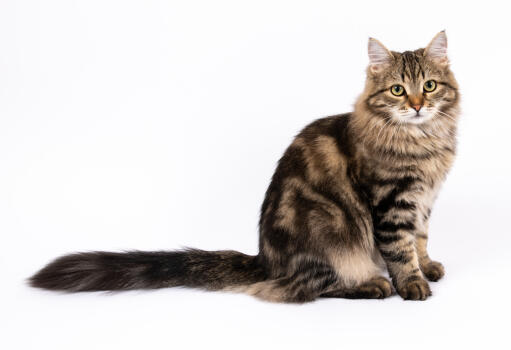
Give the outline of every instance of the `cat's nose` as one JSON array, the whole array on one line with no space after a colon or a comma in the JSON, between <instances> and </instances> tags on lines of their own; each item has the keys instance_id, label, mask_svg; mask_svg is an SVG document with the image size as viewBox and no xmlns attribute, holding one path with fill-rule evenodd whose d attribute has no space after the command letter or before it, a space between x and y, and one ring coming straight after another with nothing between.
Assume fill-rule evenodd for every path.
<instances>
[{"instance_id":1,"label":"cat's nose","mask_svg":"<svg viewBox=\"0 0 511 350\"><path fill-rule=\"evenodd\" d=\"M418 113L422 107L424 102L422 96L410 95L409 98L408 102L411 107Z\"/></svg>"}]
</instances>

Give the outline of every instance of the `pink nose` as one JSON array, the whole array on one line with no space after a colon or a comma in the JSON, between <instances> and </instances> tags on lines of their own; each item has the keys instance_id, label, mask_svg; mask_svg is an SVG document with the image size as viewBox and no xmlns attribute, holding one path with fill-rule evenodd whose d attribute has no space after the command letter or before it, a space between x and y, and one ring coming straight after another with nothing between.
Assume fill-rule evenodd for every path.
<instances>
[{"instance_id":1,"label":"pink nose","mask_svg":"<svg viewBox=\"0 0 511 350\"><path fill-rule=\"evenodd\" d=\"M415 104L411 107L414 109L418 112L419 112L422 107L423 106L419 104Z\"/></svg>"}]
</instances>

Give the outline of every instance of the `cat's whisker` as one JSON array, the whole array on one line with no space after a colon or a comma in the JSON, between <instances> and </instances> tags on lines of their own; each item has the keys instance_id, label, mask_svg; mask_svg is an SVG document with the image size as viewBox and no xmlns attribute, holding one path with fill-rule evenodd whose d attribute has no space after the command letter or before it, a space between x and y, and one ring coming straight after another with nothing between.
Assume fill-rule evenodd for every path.
<instances>
[{"instance_id":1,"label":"cat's whisker","mask_svg":"<svg viewBox=\"0 0 511 350\"><path fill-rule=\"evenodd\" d=\"M379 144L379 139L382 132L392 121L392 117L390 115L388 119L388 120L383 126L380 130L377 136L376 140L376 144Z\"/></svg>"},{"instance_id":2,"label":"cat's whisker","mask_svg":"<svg viewBox=\"0 0 511 350\"><path fill-rule=\"evenodd\" d=\"M436 108L435 113L437 113L441 115L451 119L451 120L456 122L456 119L451 115L438 109L437 110Z\"/></svg>"},{"instance_id":3,"label":"cat's whisker","mask_svg":"<svg viewBox=\"0 0 511 350\"><path fill-rule=\"evenodd\" d=\"M438 131L453 137L456 137L456 132L450 128L446 127L438 122L436 119L437 118L433 118L432 121ZM437 109L436 108L433 112L435 117L437 116L442 116L442 114L440 114L445 112L440 111ZM447 115L446 117L450 118L451 117ZM454 121L455 121L453 118L451 119Z\"/></svg>"},{"instance_id":4,"label":"cat's whisker","mask_svg":"<svg viewBox=\"0 0 511 350\"><path fill-rule=\"evenodd\" d=\"M389 142L388 140L388 145L392 145L392 143L394 139L394 137L398 135L400 130L401 130L402 123L398 121L396 127L395 126L394 131L391 136Z\"/></svg>"},{"instance_id":5,"label":"cat's whisker","mask_svg":"<svg viewBox=\"0 0 511 350\"><path fill-rule=\"evenodd\" d=\"M370 120L366 123L366 127L363 129L366 130L364 138L362 142L363 145L366 145L366 141L368 136L372 134L372 130L373 132L376 127L377 127L378 123L379 122L374 122L370 128L368 129L367 130L367 125L369 124L371 120L375 120L373 119L368 119Z\"/></svg>"}]
</instances>

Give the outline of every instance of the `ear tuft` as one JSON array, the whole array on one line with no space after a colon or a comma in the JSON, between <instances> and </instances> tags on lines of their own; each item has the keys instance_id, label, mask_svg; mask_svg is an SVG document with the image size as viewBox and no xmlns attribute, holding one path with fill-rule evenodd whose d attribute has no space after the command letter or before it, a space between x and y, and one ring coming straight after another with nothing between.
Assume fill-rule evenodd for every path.
<instances>
[{"instance_id":1,"label":"ear tuft","mask_svg":"<svg viewBox=\"0 0 511 350\"><path fill-rule=\"evenodd\" d=\"M448 65L447 48L447 38L445 30L438 33L432 40L428 45L425 50L425 55L435 62L441 65Z\"/></svg>"},{"instance_id":2,"label":"ear tuft","mask_svg":"<svg viewBox=\"0 0 511 350\"><path fill-rule=\"evenodd\" d=\"M389 64L393 58L392 53L382 44L377 40L373 38L369 38L368 44L369 66L371 72L376 73L381 71L385 66Z\"/></svg>"}]
</instances>

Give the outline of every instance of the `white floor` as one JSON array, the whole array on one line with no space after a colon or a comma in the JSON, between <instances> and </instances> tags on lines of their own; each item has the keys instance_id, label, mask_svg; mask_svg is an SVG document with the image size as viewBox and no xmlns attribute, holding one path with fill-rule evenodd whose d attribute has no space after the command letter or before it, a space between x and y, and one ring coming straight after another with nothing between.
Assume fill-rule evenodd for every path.
<instances>
[{"instance_id":1,"label":"white floor","mask_svg":"<svg viewBox=\"0 0 511 350\"><path fill-rule=\"evenodd\" d=\"M90 349L123 348L127 349L148 348L274 348L281 346L297 348L326 347L344 348L349 343L356 349L372 344L382 348L396 349L396 345L411 346L418 349L473 346L495 349L509 345L507 316L511 310L509 270L511 263L509 251L509 232L502 229L508 219L506 210L492 207L482 198L476 201L460 198L458 202L440 201L435 211L432 228L431 253L444 263L447 271L446 278L432 285L434 296L423 302L402 301L397 295L386 300L345 300L327 299L304 305L279 305L261 302L244 295L205 292L181 289L109 294L94 293L88 294L64 295L30 289L22 281L51 257L38 246L27 246L26 238L21 235L9 238L10 243L2 253L1 342L8 345L3 349Z\"/></svg>"}]
</instances>

